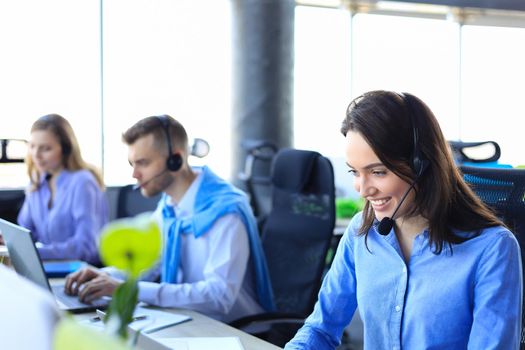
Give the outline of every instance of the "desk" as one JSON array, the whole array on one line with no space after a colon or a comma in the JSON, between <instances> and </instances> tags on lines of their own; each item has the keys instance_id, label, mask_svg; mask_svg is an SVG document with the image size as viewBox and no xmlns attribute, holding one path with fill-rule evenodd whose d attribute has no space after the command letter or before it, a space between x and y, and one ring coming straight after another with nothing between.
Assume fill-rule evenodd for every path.
<instances>
[{"instance_id":1,"label":"desk","mask_svg":"<svg viewBox=\"0 0 525 350\"><path fill-rule=\"evenodd\" d=\"M193 318L191 321L186 322L161 330L149 335L150 338L183 337L213 337L230 336L239 338L245 350L274 350L280 348L244 332L194 311L182 309L159 309L159 310L187 315ZM141 335L138 341L138 345L141 349L148 350L165 349L165 348ZM83 314L75 315L75 319L82 320L92 317L94 313Z\"/></svg>"}]
</instances>

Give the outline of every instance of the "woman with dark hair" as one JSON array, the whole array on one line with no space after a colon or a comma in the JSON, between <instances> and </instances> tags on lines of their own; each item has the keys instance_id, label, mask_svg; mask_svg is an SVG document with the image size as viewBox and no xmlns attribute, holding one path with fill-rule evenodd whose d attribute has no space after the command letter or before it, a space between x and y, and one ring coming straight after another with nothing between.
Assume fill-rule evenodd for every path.
<instances>
[{"instance_id":1,"label":"woman with dark hair","mask_svg":"<svg viewBox=\"0 0 525 350\"><path fill-rule=\"evenodd\" d=\"M42 259L80 259L93 264L99 264L97 242L100 229L108 220L108 206L101 174L94 168L83 160L76 137L70 124L66 119L56 114L49 114L38 119L33 125L31 130L28 153L26 161L30 183L23 206L18 216L18 223L31 230Z\"/></svg>"},{"instance_id":2,"label":"woman with dark hair","mask_svg":"<svg viewBox=\"0 0 525 350\"><path fill-rule=\"evenodd\" d=\"M416 96L386 91L371 91L350 102L341 131L346 139L346 162L354 178L354 187L366 201L365 209L353 218L340 242L334 262L323 283L315 310L285 349L336 349L344 329L351 320L357 307L364 324L364 349L518 349L520 340L522 291L521 259L518 243L513 235L473 192L464 181L454 162L437 120L429 108Z\"/></svg>"}]
</instances>

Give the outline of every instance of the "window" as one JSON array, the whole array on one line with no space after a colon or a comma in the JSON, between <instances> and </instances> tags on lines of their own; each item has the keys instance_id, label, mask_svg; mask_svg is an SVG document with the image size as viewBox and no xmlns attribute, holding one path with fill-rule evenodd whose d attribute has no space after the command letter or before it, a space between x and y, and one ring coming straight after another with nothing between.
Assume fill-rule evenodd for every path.
<instances>
[{"instance_id":1,"label":"window","mask_svg":"<svg viewBox=\"0 0 525 350\"><path fill-rule=\"evenodd\" d=\"M295 147L316 150L333 159L338 187L349 188L352 182L344 171L343 138L339 136L339 127L350 99L370 90L381 89L412 93L423 99L434 112L448 140L479 141L494 140L500 144L502 151L500 162L515 165L525 165L525 160L522 155L523 139L520 127L513 127L521 117L522 83L525 79L525 47L519 43L525 42L525 18L522 14L485 11L465 17L468 25L460 26L444 8L392 3L389 9L379 9L379 2L376 8L369 3L354 14L343 6L333 5L333 7L296 6L295 53ZM497 27L498 23L508 27Z\"/></svg>"},{"instance_id":2,"label":"window","mask_svg":"<svg viewBox=\"0 0 525 350\"><path fill-rule=\"evenodd\" d=\"M492 140L497 142L501 147L501 163L508 163L515 166L525 164L525 158L523 154L525 147L525 142L520 122L523 118L524 111L523 102L523 85L525 81L525 46L520 44L525 42L525 28L510 28L479 26L464 26L463 31L462 102L461 135L465 141L479 141Z\"/></svg>"},{"instance_id":3,"label":"window","mask_svg":"<svg viewBox=\"0 0 525 350\"><path fill-rule=\"evenodd\" d=\"M230 167L230 110L231 98L230 67L231 57L230 9L228 1L212 1L196 2L191 0L179 1L166 0L144 1L113 0L104 2L104 67L105 179L108 184L119 184L133 182L127 158L127 148L121 141L121 135L129 127L141 118L153 115L168 114L180 120L186 128L190 138L198 137L208 140L211 150L205 162L222 176L228 176ZM199 160L192 159L191 164L199 164Z\"/></svg>"},{"instance_id":4,"label":"window","mask_svg":"<svg viewBox=\"0 0 525 350\"><path fill-rule=\"evenodd\" d=\"M446 137L450 139L458 139L458 132L459 46L458 25L445 20L364 14L356 14L354 21L354 56L353 97L358 96L366 91L378 89L413 93L427 103L436 116Z\"/></svg>"},{"instance_id":5,"label":"window","mask_svg":"<svg viewBox=\"0 0 525 350\"><path fill-rule=\"evenodd\" d=\"M350 44L348 40L350 29L350 15L343 11L332 9L323 9L297 6L296 10L295 27L294 129L294 146L298 148L315 150L325 155L341 155L344 143L344 139L339 131L347 106L350 101Z\"/></svg>"},{"instance_id":6,"label":"window","mask_svg":"<svg viewBox=\"0 0 525 350\"><path fill-rule=\"evenodd\" d=\"M121 133L138 120L149 115L168 114L179 119L186 127L190 137L204 138L210 143L211 151L205 160L219 175L228 176L230 167L230 159L231 45L230 2L211 0L196 2L192 0L83 1L51 0L44 2L35 0L0 3L0 44L4 54L0 55L0 91L3 97L0 107L3 122L17 120L1 130L0 138L27 138L31 124L40 116L50 113L59 113L70 121L77 135L85 160L104 168L105 182L110 185L134 182L127 160L127 148L121 142ZM2 176L1 187L20 187L27 183L24 165L9 166L9 178ZM197 159L192 164L204 163Z\"/></svg>"},{"instance_id":7,"label":"window","mask_svg":"<svg viewBox=\"0 0 525 350\"><path fill-rule=\"evenodd\" d=\"M169 114L179 119L187 128L190 137L204 138L210 143L211 151L205 160L191 159L192 164L209 164L220 176L229 177L231 165L230 137L231 133L231 2L227 0L160 0L112 1L24 0L0 2L0 75L2 128L0 138L27 138L31 124L43 114L59 113L68 119L76 132L85 160L104 168L107 185L118 185L134 182L127 160L127 147L121 143L121 134L136 121L150 115ZM525 41L524 17L492 17L489 25L460 25L446 19L442 13L432 19L420 14L405 15L387 10L352 13L337 1L323 3L334 8L296 6L295 29L294 147L316 150L330 157L342 158L344 139L339 133L339 127L350 99L370 89L390 89L415 93L427 102L436 115L447 138L468 141L495 140L502 146L502 161L516 165L525 163L521 154L523 139L518 128L511 127L521 118L521 82L525 80L525 49L519 44ZM28 183L24 165L4 166L0 187L20 187ZM494 23L507 21L516 27L495 27Z\"/></svg>"},{"instance_id":8,"label":"window","mask_svg":"<svg viewBox=\"0 0 525 350\"><path fill-rule=\"evenodd\" d=\"M57 113L68 119L76 132L85 160L100 166L101 154L101 146L99 38L99 2L90 1L48 0L50 1L4 1L0 3L0 44L2 51L0 58L0 93L2 97L0 112L2 123L0 138L28 138L31 125L38 117L51 113ZM3 169L0 187L21 187L28 183L24 164L15 164Z\"/></svg>"}]
</instances>

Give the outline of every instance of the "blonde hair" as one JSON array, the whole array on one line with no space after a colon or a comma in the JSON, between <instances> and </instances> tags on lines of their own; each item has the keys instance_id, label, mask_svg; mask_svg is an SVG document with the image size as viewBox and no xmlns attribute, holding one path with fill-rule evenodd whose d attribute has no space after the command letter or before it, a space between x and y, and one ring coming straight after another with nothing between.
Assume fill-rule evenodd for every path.
<instances>
[{"instance_id":1,"label":"blonde hair","mask_svg":"<svg viewBox=\"0 0 525 350\"><path fill-rule=\"evenodd\" d=\"M90 171L94 176L98 184L103 191L104 185L102 176L99 170L94 166L85 162L82 157L76 136L69 122L63 117L57 114L49 114L40 118L34 122L31 128L31 132L38 131L49 131L56 137L62 148L62 163L65 169L74 171L85 169ZM31 190L38 190L39 186L39 181L41 174L35 166L29 152L26 158L27 170L31 183Z\"/></svg>"}]
</instances>

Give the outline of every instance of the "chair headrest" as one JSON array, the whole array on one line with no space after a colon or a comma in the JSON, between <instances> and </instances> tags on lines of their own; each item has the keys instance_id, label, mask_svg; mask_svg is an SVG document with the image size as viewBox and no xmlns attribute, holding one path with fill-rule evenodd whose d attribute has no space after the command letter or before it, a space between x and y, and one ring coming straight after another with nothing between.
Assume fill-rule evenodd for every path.
<instances>
[{"instance_id":1,"label":"chair headrest","mask_svg":"<svg viewBox=\"0 0 525 350\"><path fill-rule=\"evenodd\" d=\"M318 152L293 149L281 149L276 155L272 167L272 181L274 186L289 192L299 192L304 189L307 184L315 164L316 158L321 156Z\"/></svg>"}]
</instances>

